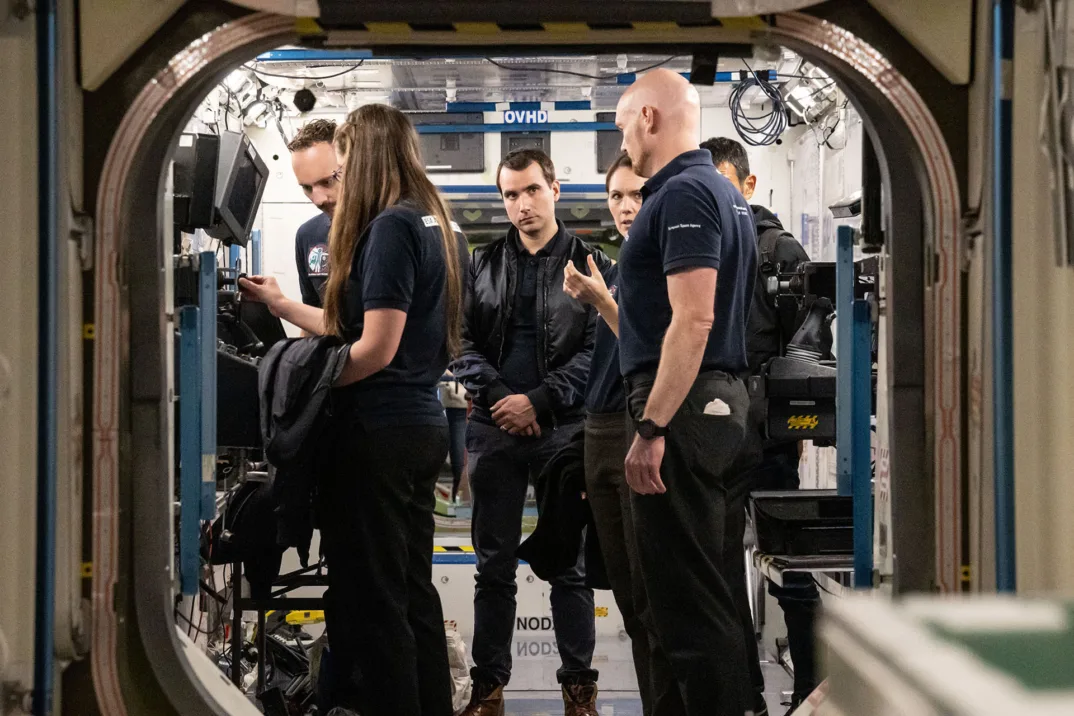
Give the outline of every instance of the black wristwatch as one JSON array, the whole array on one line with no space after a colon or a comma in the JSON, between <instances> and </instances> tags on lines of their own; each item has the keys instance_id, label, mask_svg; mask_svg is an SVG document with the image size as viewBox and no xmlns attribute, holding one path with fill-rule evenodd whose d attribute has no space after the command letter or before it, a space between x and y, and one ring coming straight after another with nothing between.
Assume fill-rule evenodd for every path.
<instances>
[{"instance_id":1,"label":"black wristwatch","mask_svg":"<svg viewBox=\"0 0 1074 716\"><path fill-rule=\"evenodd\" d=\"M660 427L650 419L646 419L636 422L635 426L637 434L643 439L648 441L657 438L666 436L669 431L668 427Z\"/></svg>"}]
</instances>

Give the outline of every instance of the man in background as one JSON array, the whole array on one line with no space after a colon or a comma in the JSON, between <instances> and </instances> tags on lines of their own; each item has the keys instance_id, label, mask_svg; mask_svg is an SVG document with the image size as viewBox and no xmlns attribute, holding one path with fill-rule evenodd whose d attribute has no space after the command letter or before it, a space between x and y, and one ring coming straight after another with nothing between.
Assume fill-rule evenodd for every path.
<instances>
[{"instance_id":1,"label":"man in background","mask_svg":"<svg viewBox=\"0 0 1074 716\"><path fill-rule=\"evenodd\" d=\"M758 274L747 329L746 346L750 375L756 374L772 358L782 355L798 326L798 313L795 308L781 309L765 289L765 279L779 271L790 272L809 259L803 247L771 211L761 205L752 205L758 243ZM785 573L783 587L768 581L769 593L777 599L784 613L794 674L791 714L816 687L814 625L820 597L812 575L805 573ZM749 437L761 442L760 463L748 468L739 480L732 501L740 505L734 518L740 548L745 525L745 505L748 492L755 490L790 490L799 488L800 442L763 441L757 425L755 433ZM701 146L711 152L713 164L749 201L755 192L757 179L751 172L746 149L734 139L719 137L704 141ZM753 622L750 613L745 579L743 555L739 553L726 556L729 567L737 565L743 573L732 582L746 635L752 683L759 694L764 692L764 681L760 668Z\"/></svg>"},{"instance_id":2,"label":"man in background","mask_svg":"<svg viewBox=\"0 0 1074 716\"><path fill-rule=\"evenodd\" d=\"M294 173L301 188L309 200L323 212L304 223L297 231L295 247L299 284L303 303L322 309L322 289L327 278L328 264L328 237L331 220L336 204L339 186L338 167L333 141L337 126L334 121L319 119L305 124L288 145Z\"/></svg>"}]
</instances>

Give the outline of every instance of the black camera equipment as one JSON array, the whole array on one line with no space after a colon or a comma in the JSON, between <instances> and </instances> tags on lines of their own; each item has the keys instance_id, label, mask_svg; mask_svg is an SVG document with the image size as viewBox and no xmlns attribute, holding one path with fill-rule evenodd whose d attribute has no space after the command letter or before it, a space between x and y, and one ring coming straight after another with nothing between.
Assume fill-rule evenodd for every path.
<instances>
[{"instance_id":1,"label":"black camera equipment","mask_svg":"<svg viewBox=\"0 0 1074 716\"><path fill-rule=\"evenodd\" d=\"M833 340L831 325L835 318L836 268L832 262L803 262L792 272L782 272L770 277L766 289L782 309L794 306L804 314L804 320L785 350L785 355L771 359L758 374L750 378L750 393L764 402L764 437L771 441L794 441L808 439L819 445L834 445L836 434L836 364L832 354ZM879 267L879 259L873 257L855 262L855 298L866 298L875 293Z\"/></svg>"}]
</instances>

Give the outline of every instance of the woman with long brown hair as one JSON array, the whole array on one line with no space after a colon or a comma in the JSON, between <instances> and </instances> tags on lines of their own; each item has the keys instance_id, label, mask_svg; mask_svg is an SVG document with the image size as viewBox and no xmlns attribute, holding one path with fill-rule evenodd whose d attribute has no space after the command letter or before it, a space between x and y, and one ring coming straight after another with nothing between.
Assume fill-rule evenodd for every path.
<instances>
[{"instance_id":1,"label":"woman with long brown hair","mask_svg":"<svg viewBox=\"0 0 1074 716\"><path fill-rule=\"evenodd\" d=\"M338 130L335 139L342 183L329 239L329 273L322 311L284 297L272 278L254 277L241 283L248 296L266 302L273 313L313 334L334 335L351 344L347 362L332 398L335 442L318 482L318 517L328 568L327 617L335 682L333 704L356 709L365 716L447 716L451 714L450 681L441 603L432 579L434 485L448 449L448 426L436 387L460 341L463 269L469 253L438 192L425 173L416 132L403 113L383 105L366 105L351 113Z\"/></svg>"}]
</instances>

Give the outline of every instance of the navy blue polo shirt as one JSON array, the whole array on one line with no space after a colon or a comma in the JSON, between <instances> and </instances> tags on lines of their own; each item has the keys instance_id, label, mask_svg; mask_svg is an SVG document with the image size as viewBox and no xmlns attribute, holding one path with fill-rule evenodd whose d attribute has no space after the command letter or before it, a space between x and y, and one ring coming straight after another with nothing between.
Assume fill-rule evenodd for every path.
<instances>
[{"instance_id":1,"label":"navy blue polo shirt","mask_svg":"<svg viewBox=\"0 0 1074 716\"><path fill-rule=\"evenodd\" d=\"M745 330L756 273L756 241L752 210L738 191L713 166L709 152L699 149L680 155L646 182L642 190L643 202L620 253L620 310L619 315L621 366L624 376L657 370L662 344L672 314L665 277L690 268L707 267L718 270L714 309L714 323L703 355L702 370L718 370L737 375L746 368Z\"/></svg>"},{"instance_id":2,"label":"navy blue polo shirt","mask_svg":"<svg viewBox=\"0 0 1074 716\"><path fill-rule=\"evenodd\" d=\"M325 213L320 213L300 226L296 234L295 248L296 252L296 266L298 273L299 284L303 303L318 308L323 307L323 287L328 277L328 248L330 225L330 219Z\"/></svg>"},{"instance_id":3,"label":"navy blue polo shirt","mask_svg":"<svg viewBox=\"0 0 1074 716\"><path fill-rule=\"evenodd\" d=\"M438 384L449 362L446 340L446 265L440 230L433 216L405 205L397 205L384 211L373 220L356 255L347 285L344 310L345 338L351 342L361 337L365 311L388 308L406 312L407 318L396 355L385 369L342 390L350 398L361 422L367 429L419 425L447 425L446 418L438 393ZM465 275L469 258L466 240L456 226L461 275Z\"/></svg>"},{"instance_id":4,"label":"navy blue polo shirt","mask_svg":"<svg viewBox=\"0 0 1074 716\"><path fill-rule=\"evenodd\" d=\"M585 400L586 411L591 414L604 414L622 412L626 410L626 397L620 366L619 341L616 335L602 318L598 318L592 359L586 387ZM602 275L614 299L618 299L618 288L619 272L618 265L611 265Z\"/></svg>"}]
</instances>

